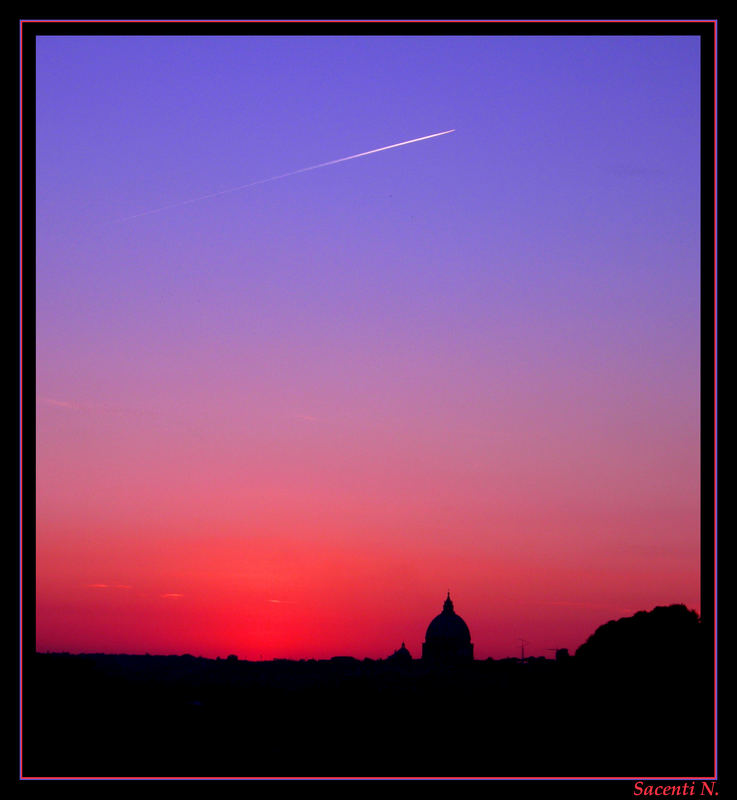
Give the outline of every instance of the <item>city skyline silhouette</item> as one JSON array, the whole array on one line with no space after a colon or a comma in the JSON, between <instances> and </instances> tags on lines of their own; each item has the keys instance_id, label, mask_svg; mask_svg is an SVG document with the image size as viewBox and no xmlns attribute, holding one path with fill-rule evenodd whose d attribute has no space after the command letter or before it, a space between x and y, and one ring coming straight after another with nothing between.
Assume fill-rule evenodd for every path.
<instances>
[{"instance_id":1,"label":"city skyline silhouette","mask_svg":"<svg viewBox=\"0 0 737 800\"><path fill-rule=\"evenodd\" d=\"M554 658L538 657L474 660L468 649L468 627L456 616L449 596L441 613L430 621L421 659L413 659L404 644L383 660L350 658L250 661L231 656L213 659L184 655L35 654L31 670L36 690L28 702L27 775L176 775L183 777L407 775L480 777L505 774L518 776L711 774L715 757L708 731L714 724L710 633L696 613L677 603L600 625L574 655L558 649ZM645 710L649 724L632 729L632 716ZM101 738L94 722L102 717L114 721ZM628 748L612 757L624 740Z\"/></svg>"},{"instance_id":2,"label":"city skyline silhouette","mask_svg":"<svg viewBox=\"0 0 737 800\"><path fill-rule=\"evenodd\" d=\"M25 769L97 775L201 768L206 776L245 768L273 773L375 770L487 774L646 775L713 771L716 535L716 416L715 131L715 25L709 22L263 23L23 21L22 26L22 560ZM108 722L96 740L93 721L97 706Z\"/></svg>"}]
</instances>

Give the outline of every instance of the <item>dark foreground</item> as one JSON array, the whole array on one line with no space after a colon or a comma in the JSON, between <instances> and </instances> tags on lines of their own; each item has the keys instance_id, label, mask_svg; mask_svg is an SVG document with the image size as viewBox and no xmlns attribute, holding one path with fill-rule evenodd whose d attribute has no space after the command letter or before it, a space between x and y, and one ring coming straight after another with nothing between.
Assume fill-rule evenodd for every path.
<instances>
[{"instance_id":1,"label":"dark foreground","mask_svg":"<svg viewBox=\"0 0 737 800\"><path fill-rule=\"evenodd\" d=\"M23 681L23 773L25 777L569 777L698 777L714 774L711 669L690 661L649 668L582 664L578 657L562 662L542 659L522 665L513 661L479 661L454 670L431 669L417 661L402 665L384 661L337 660L292 662L251 662L179 657L37 654Z\"/></svg>"}]
</instances>

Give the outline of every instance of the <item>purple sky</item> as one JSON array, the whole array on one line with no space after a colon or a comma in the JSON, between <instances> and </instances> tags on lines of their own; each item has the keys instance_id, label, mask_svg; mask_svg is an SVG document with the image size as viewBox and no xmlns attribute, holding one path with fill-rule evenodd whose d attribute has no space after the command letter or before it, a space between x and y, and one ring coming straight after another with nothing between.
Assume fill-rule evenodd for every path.
<instances>
[{"instance_id":1,"label":"purple sky","mask_svg":"<svg viewBox=\"0 0 737 800\"><path fill-rule=\"evenodd\" d=\"M254 567L240 589L253 605L276 585L319 613L332 602L350 615L371 614L377 585L398 595L366 653L351 638L348 622L323 647L376 656L398 648L405 612L413 651L449 587L475 638L477 656L509 654L519 635L551 647L532 631L550 630L552 645L576 647L601 621L661 602L699 603L700 43L696 36L56 37L37 39L37 323L39 647L157 650L155 633L136 629L142 606L97 607L78 587L153 585L165 559L188 553L157 597L205 598L235 557ZM454 133L143 216L144 212L450 128ZM240 642L241 654L315 654L295 633L311 617L305 612L264 643L256 633ZM161 621L163 646L220 655L228 638L189 640ZM338 562L358 577L329 596L324 583ZM193 572L197 552L220 553L211 582ZM130 619L129 639L107 640L105 619ZM208 612L193 600L180 629L192 631Z\"/></svg>"}]
</instances>

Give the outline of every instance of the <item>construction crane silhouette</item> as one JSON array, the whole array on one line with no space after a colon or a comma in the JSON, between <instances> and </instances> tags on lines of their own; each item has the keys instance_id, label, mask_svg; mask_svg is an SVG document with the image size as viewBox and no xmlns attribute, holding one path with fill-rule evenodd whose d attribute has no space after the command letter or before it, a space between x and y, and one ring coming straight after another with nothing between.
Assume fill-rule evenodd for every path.
<instances>
[{"instance_id":1,"label":"construction crane silhouette","mask_svg":"<svg viewBox=\"0 0 737 800\"><path fill-rule=\"evenodd\" d=\"M531 643L519 637L518 638L521 643L521 663L524 664L525 662L524 648L526 644L528 645Z\"/></svg>"}]
</instances>

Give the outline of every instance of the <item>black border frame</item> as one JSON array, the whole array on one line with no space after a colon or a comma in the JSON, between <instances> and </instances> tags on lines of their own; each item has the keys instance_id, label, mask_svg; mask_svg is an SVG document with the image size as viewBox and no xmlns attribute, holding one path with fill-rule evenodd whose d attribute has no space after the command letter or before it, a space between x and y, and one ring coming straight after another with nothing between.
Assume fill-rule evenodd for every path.
<instances>
[{"instance_id":1,"label":"black border frame","mask_svg":"<svg viewBox=\"0 0 737 800\"><path fill-rule=\"evenodd\" d=\"M711 647L715 657L715 714L717 709L717 598L718 576L717 543L718 508L717 355L719 301L717 271L717 77L718 71L717 20L545 19L450 20L352 19L285 20L275 19L241 20L71 19L19 20L17 50L20 75L19 86L19 269L18 273L19 397L18 569L21 612L18 617L19 665L19 719L22 731L22 688L32 686L31 667L35 650L35 307L35 78L36 37L43 36L142 36L226 35L231 36L344 36L413 35L620 36L699 36L701 44L701 231L701 391L702 403L701 618L712 638ZM518 781L494 780L517 795L525 782L536 795L562 790L581 797L632 796L634 782L629 779L538 780L522 778ZM715 757L713 777L717 778L717 722L715 718ZM22 773L22 746L19 752L18 778L33 780ZM645 783L665 783L651 779Z\"/></svg>"}]
</instances>

